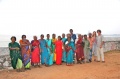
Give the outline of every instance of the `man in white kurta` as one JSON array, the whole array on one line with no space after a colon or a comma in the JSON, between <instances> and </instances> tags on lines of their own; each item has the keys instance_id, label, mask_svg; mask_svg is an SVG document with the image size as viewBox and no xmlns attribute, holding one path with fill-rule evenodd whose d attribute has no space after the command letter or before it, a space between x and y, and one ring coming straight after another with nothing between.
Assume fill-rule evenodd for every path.
<instances>
[{"instance_id":1,"label":"man in white kurta","mask_svg":"<svg viewBox=\"0 0 120 79\"><path fill-rule=\"evenodd\" d=\"M104 42L103 38L104 39L103 35L101 34L101 30L97 30L98 35L97 38L97 61L100 62L100 58L104 64L105 61L104 58L103 46Z\"/></svg>"}]
</instances>

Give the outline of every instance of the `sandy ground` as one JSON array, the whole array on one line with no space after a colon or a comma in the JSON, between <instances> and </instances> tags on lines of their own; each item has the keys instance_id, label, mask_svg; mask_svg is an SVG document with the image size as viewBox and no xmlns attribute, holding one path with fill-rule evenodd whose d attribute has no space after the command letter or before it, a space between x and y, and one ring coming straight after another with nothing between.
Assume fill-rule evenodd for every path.
<instances>
[{"instance_id":1,"label":"sandy ground","mask_svg":"<svg viewBox=\"0 0 120 79\"><path fill-rule=\"evenodd\" d=\"M120 52L116 51L118 52L112 51L114 52L110 52L105 54L105 58L106 62L105 63L99 62L95 62L84 64L80 65L82 64L75 64L72 66L67 66L64 64L59 66L55 65L54 65L50 67L41 66L43 67L41 68L33 68L30 70L23 72L17 72L14 70L9 71L3 70L5 71L0 71L0 79L120 79Z\"/></svg>"}]
</instances>

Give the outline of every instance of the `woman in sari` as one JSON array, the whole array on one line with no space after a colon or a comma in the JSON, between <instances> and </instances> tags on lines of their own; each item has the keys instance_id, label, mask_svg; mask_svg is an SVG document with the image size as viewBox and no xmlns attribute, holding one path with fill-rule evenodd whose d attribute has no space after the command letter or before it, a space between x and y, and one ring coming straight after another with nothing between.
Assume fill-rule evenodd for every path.
<instances>
[{"instance_id":1,"label":"woman in sari","mask_svg":"<svg viewBox=\"0 0 120 79\"><path fill-rule=\"evenodd\" d=\"M37 36L32 37L35 39L31 41L32 48L31 49L32 54L31 55L31 62L34 67L38 66L39 68L40 66L40 47L39 43L40 44L38 39L37 41Z\"/></svg>"},{"instance_id":2,"label":"woman in sari","mask_svg":"<svg viewBox=\"0 0 120 79\"><path fill-rule=\"evenodd\" d=\"M73 63L73 56L75 49L74 43L72 42L70 37L66 39L68 40L68 43L66 45L65 49L66 49L67 56L66 60L66 64L67 66L71 66Z\"/></svg>"},{"instance_id":3,"label":"woman in sari","mask_svg":"<svg viewBox=\"0 0 120 79\"><path fill-rule=\"evenodd\" d=\"M52 36L52 46L53 58L53 62L56 62L56 56L55 47L55 43L57 39L56 40L56 35L54 33Z\"/></svg>"},{"instance_id":4,"label":"woman in sari","mask_svg":"<svg viewBox=\"0 0 120 79\"><path fill-rule=\"evenodd\" d=\"M52 39L51 41L50 36L51 35L47 34L47 40L46 38L47 45L49 56L49 64L50 66L53 65L53 55L51 45L52 47Z\"/></svg>"},{"instance_id":5,"label":"woman in sari","mask_svg":"<svg viewBox=\"0 0 120 79\"><path fill-rule=\"evenodd\" d=\"M82 62L84 59L84 54L83 49L84 51L83 42L83 38L81 34L79 34L78 37L78 39L76 43L76 55L77 63L83 64L82 63Z\"/></svg>"},{"instance_id":6,"label":"woman in sari","mask_svg":"<svg viewBox=\"0 0 120 79\"><path fill-rule=\"evenodd\" d=\"M63 47L62 51L63 49L62 54L63 54L62 57L62 61L65 62L66 62L66 55L65 46L65 42L68 40L65 38L65 34L62 34L62 37Z\"/></svg>"},{"instance_id":7,"label":"woman in sari","mask_svg":"<svg viewBox=\"0 0 120 79\"><path fill-rule=\"evenodd\" d=\"M61 65L62 63L62 48L63 42L62 44L61 38L62 37L58 36L58 40L55 42L56 52L56 63L57 65Z\"/></svg>"},{"instance_id":8,"label":"woman in sari","mask_svg":"<svg viewBox=\"0 0 120 79\"><path fill-rule=\"evenodd\" d=\"M13 42L9 43L9 47L11 60L12 67L15 69L17 69L17 71L22 71L22 58L20 52L20 45L16 42L14 41L16 41L16 37L12 36L14 37L11 37L11 41Z\"/></svg>"},{"instance_id":9,"label":"woman in sari","mask_svg":"<svg viewBox=\"0 0 120 79\"><path fill-rule=\"evenodd\" d=\"M40 41L39 39L41 51L41 64L45 64L46 67L50 66L49 65L49 53L48 52L46 40L44 39L44 35L42 33L41 37Z\"/></svg>"},{"instance_id":10,"label":"woman in sari","mask_svg":"<svg viewBox=\"0 0 120 79\"><path fill-rule=\"evenodd\" d=\"M97 37L96 39L97 36L95 31L94 30L92 37L93 44L92 51L93 55L94 53L94 61L96 61L97 57Z\"/></svg>"},{"instance_id":11,"label":"woman in sari","mask_svg":"<svg viewBox=\"0 0 120 79\"><path fill-rule=\"evenodd\" d=\"M23 63L26 70L30 70L30 64L31 66L30 59L30 55L31 51L30 44L29 40L26 39L26 35L22 35L22 40L20 40L20 44L22 56Z\"/></svg>"}]
</instances>

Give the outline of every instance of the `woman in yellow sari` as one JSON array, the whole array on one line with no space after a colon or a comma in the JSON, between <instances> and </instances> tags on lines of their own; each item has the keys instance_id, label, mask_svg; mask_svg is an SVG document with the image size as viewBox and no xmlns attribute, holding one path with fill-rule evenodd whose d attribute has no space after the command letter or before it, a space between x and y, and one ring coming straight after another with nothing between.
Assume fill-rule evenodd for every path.
<instances>
[{"instance_id":1,"label":"woman in yellow sari","mask_svg":"<svg viewBox=\"0 0 120 79\"><path fill-rule=\"evenodd\" d=\"M55 45L56 40L57 42L56 35L55 34L52 34L52 46L53 58L53 62L56 62L56 58Z\"/></svg>"}]
</instances>

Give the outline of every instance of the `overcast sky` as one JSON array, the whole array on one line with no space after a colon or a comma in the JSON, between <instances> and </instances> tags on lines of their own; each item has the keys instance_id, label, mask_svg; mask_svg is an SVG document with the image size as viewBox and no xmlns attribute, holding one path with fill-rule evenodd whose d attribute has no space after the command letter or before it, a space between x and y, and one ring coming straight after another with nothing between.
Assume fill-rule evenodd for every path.
<instances>
[{"instance_id":1,"label":"overcast sky","mask_svg":"<svg viewBox=\"0 0 120 79\"><path fill-rule=\"evenodd\" d=\"M91 32L98 29L101 29L104 34L120 34L120 0L0 0L0 36L1 34L8 35L19 35L23 34L32 35L37 35L51 33L49 34L55 33L57 34L68 33L70 28L74 29L74 33L78 33L85 34L89 32L90 31Z\"/></svg>"}]
</instances>

